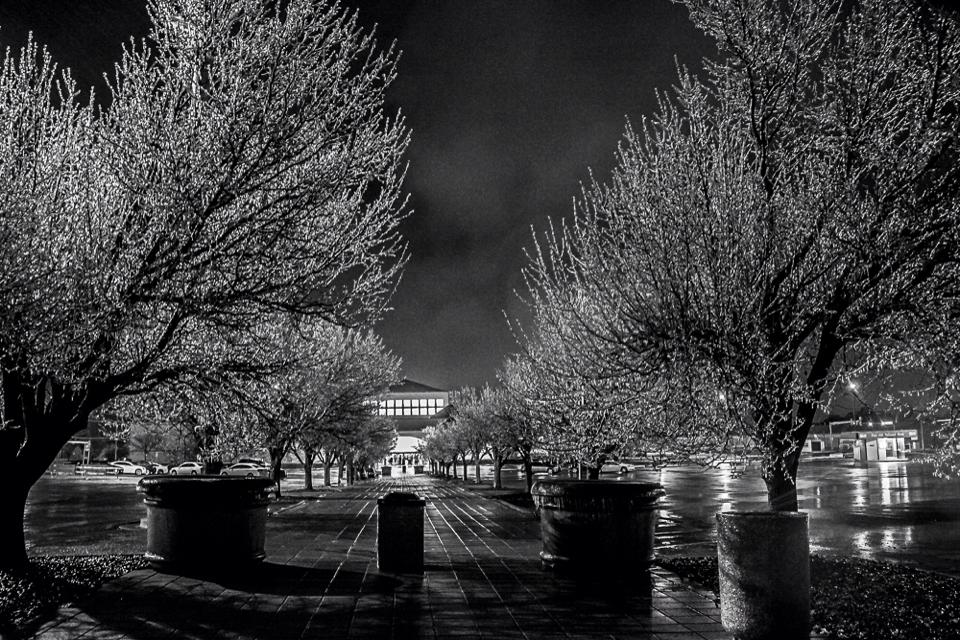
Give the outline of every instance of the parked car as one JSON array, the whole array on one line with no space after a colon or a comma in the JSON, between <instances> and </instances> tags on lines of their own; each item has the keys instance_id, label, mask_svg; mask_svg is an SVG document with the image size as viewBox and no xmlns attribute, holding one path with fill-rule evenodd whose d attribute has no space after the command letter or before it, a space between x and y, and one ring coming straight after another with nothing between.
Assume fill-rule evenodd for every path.
<instances>
[{"instance_id":1,"label":"parked car","mask_svg":"<svg viewBox=\"0 0 960 640\"><path fill-rule=\"evenodd\" d=\"M600 473L614 473L623 474L637 470L639 467L634 464L624 462L612 461L608 461L601 466Z\"/></svg>"},{"instance_id":2,"label":"parked car","mask_svg":"<svg viewBox=\"0 0 960 640\"><path fill-rule=\"evenodd\" d=\"M203 467L200 463L193 461L187 461L173 467L168 470L171 475L200 475L203 471Z\"/></svg>"},{"instance_id":3,"label":"parked car","mask_svg":"<svg viewBox=\"0 0 960 640\"><path fill-rule=\"evenodd\" d=\"M149 474L164 474L168 473L168 466L157 462L146 461L139 464L147 468Z\"/></svg>"},{"instance_id":4,"label":"parked car","mask_svg":"<svg viewBox=\"0 0 960 640\"><path fill-rule=\"evenodd\" d=\"M265 467L249 462L239 462L228 466L223 469L220 474L222 476L237 476L252 477L265 476L269 475L269 470Z\"/></svg>"},{"instance_id":5,"label":"parked car","mask_svg":"<svg viewBox=\"0 0 960 640\"><path fill-rule=\"evenodd\" d=\"M136 475L144 475L148 473L148 469L143 466L127 460L123 460L119 461L114 461L107 463L112 467L116 469L116 474L119 475L129 474Z\"/></svg>"}]
</instances>

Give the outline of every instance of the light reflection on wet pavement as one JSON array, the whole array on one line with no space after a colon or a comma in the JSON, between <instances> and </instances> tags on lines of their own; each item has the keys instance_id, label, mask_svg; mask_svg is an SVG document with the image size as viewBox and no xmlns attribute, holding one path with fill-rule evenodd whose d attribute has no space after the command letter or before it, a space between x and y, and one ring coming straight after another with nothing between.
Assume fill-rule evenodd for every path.
<instances>
[{"instance_id":1,"label":"light reflection on wet pavement","mask_svg":"<svg viewBox=\"0 0 960 640\"><path fill-rule=\"evenodd\" d=\"M146 514L146 509L136 491L138 477L103 477L45 476L34 485L28 497L24 526L28 553L32 555L58 555L120 553L143 553L147 532L139 527L139 522Z\"/></svg>"},{"instance_id":2,"label":"light reflection on wet pavement","mask_svg":"<svg viewBox=\"0 0 960 640\"><path fill-rule=\"evenodd\" d=\"M887 462L856 466L849 460L823 460L801 464L799 486L800 508L810 514L811 550L816 553L903 562L926 569L960 575L960 481L934 478L928 468L915 463ZM44 477L31 491L26 517L27 544L30 554L142 553L146 532L137 525L145 513L134 478L104 478ZM728 470L678 466L657 472L641 471L620 478L660 481L666 489L657 541L660 554L708 555L713 553L716 511L765 509L766 491L755 467L737 477ZM506 471L503 480L510 486L521 486L520 474ZM290 488L299 486L301 479L291 478Z\"/></svg>"},{"instance_id":3,"label":"light reflection on wet pavement","mask_svg":"<svg viewBox=\"0 0 960 640\"><path fill-rule=\"evenodd\" d=\"M851 461L830 460L802 463L798 485L801 510L809 513L811 552L901 562L923 568L960 575L960 481L934 478L927 467L914 463L888 462L856 465ZM716 511L766 509L765 487L756 469L749 469L739 479L723 468L707 470L685 467L662 470L659 480L669 492L664 500L664 525L657 535L661 553L712 554L715 537L714 516Z\"/></svg>"}]
</instances>

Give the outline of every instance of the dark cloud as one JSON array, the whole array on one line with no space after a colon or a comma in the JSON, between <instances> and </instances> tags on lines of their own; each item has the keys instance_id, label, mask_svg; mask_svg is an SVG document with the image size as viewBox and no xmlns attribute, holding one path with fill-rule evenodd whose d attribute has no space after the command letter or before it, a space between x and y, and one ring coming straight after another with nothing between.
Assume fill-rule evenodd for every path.
<instances>
[{"instance_id":1,"label":"dark cloud","mask_svg":"<svg viewBox=\"0 0 960 640\"><path fill-rule=\"evenodd\" d=\"M520 286L524 247L530 244L530 226L543 229L548 218L567 216L590 167L602 179L609 171L627 119L637 122L655 110L655 89L666 89L675 81L675 62L695 67L710 48L689 24L684 8L665 0L350 0L342 4L358 10L362 25L375 28L384 47L394 40L402 51L398 79L390 92L391 108L402 110L413 130L407 185L415 213L403 224L413 256L392 305L396 310L377 327L390 347L404 359L406 375L430 384L449 387L493 381L494 372L514 344L502 311L514 318L525 313L512 292ZM109 71L126 38L146 34L147 20L143 0L1 0L0 5L0 43L20 43L31 28L57 59L74 68L82 85L98 83L101 71Z\"/></svg>"},{"instance_id":2,"label":"dark cloud","mask_svg":"<svg viewBox=\"0 0 960 640\"><path fill-rule=\"evenodd\" d=\"M544 228L547 218L567 216L590 167L602 178L611 169L627 118L637 123L656 108L655 89L667 89L675 80L677 62L696 67L709 48L688 23L685 9L666 1L487 1L481 2L407 2L401 15L394 13L388 31L403 51L398 79L391 93L392 102L402 108L413 131L408 182L414 214L404 227L414 255L394 302L396 310L379 327L387 342L404 358L406 374L432 384L453 386L493 381L494 371L515 345L503 315L524 316L513 290L520 288L524 246L530 245L530 227ZM365 19L385 24L374 6L359 4Z\"/></svg>"}]
</instances>

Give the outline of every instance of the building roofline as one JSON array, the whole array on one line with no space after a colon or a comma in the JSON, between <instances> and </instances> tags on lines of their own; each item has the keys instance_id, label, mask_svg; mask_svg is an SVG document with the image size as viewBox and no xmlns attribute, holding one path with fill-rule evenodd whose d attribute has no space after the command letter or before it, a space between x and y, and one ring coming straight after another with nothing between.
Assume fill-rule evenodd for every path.
<instances>
[{"instance_id":1,"label":"building roofline","mask_svg":"<svg viewBox=\"0 0 960 640\"><path fill-rule=\"evenodd\" d=\"M446 393L446 390L436 388L404 377L401 382L389 387L389 393L399 393L408 392L412 393L433 392L437 392Z\"/></svg>"}]
</instances>

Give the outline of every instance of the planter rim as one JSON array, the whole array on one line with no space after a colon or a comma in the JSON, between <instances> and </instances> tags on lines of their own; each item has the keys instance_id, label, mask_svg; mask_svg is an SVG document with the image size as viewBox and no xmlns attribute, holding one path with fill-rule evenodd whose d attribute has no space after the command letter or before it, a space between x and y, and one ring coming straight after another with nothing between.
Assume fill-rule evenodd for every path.
<instances>
[{"instance_id":1,"label":"planter rim","mask_svg":"<svg viewBox=\"0 0 960 640\"><path fill-rule=\"evenodd\" d=\"M260 484L268 488L273 486L273 480L269 478L257 477L251 478L240 476L228 476L212 474L203 474L199 475L160 475L146 476L138 482L138 490L145 491L149 488L163 486L198 484L199 486L220 485L227 483L234 483L238 486L243 486L244 483L254 486Z\"/></svg>"},{"instance_id":2,"label":"planter rim","mask_svg":"<svg viewBox=\"0 0 960 640\"><path fill-rule=\"evenodd\" d=\"M265 505L268 501L267 492L275 485L270 478L253 478L229 476L201 475L199 476L151 476L140 480L137 490L149 504L216 509L227 507Z\"/></svg>"},{"instance_id":3,"label":"planter rim","mask_svg":"<svg viewBox=\"0 0 960 640\"><path fill-rule=\"evenodd\" d=\"M386 494L378 499L378 504L388 504L425 505L425 500L415 493L409 492L394 491Z\"/></svg>"},{"instance_id":4,"label":"planter rim","mask_svg":"<svg viewBox=\"0 0 960 640\"><path fill-rule=\"evenodd\" d=\"M732 511L723 511L715 513L717 518L732 516L739 518L748 518L767 519L771 518L788 519L807 519L809 514L805 511L781 511L759 510L734 510Z\"/></svg>"},{"instance_id":5,"label":"planter rim","mask_svg":"<svg viewBox=\"0 0 960 640\"><path fill-rule=\"evenodd\" d=\"M564 479L541 479L536 482L531 489L531 494L537 496L581 496L585 497L598 495L624 497L660 497L666 494L661 484L654 482L611 480L606 479L592 480Z\"/></svg>"}]
</instances>

